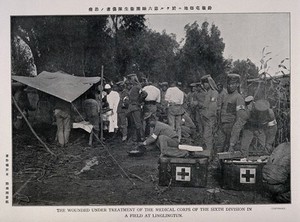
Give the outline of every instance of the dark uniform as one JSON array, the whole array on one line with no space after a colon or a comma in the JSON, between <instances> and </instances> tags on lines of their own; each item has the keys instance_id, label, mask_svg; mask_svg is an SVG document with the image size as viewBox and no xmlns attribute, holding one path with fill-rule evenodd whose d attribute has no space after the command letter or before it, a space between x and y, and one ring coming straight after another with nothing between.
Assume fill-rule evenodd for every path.
<instances>
[{"instance_id":1,"label":"dark uniform","mask_svg":"<svg viewBox=\"0 0 300 222\"><path fill-rule=\"evenodd\" d=\"M154 143L155 141L157 145L160 149L161 153L162 156L177 157L184 157L188 155L188 151L184 150L181 150L177 147L179 146L178 137L177 133L174 131L172 127L164 123L157 121L156 121L153 132L154 133L145 140L147 141L144 141L144 145L148 145Z\"/></svg>"},{"instance_id":2,"label":"dark uniform","mask_svg":"<svg viewBox=\"0 0 300 222\"><path fill-rule=\"evenodd\" d=\"M260 144L264 147L268 154L271 154L273 150L273 143L274 143L277 130L277 124L274 113L269 104L266 100L259 100L254 102L253 106L247 110L246 115L243 115L241 119L237 123L237 127L233 133L237 135L243 129L241 144L241 151L244 157L249 157L249 148L252 141L255 136Z\"/></svg>"},{"instance_id":3,"label":"dark uniform","mask_svg":"<svg viewBox=\"0 0 300 222\"><path fill-rule=\"evenodd\" d=\"M201 138L203 135L203 126L202 111L203 105L205 98L204 90L202 88L200 83L197 83L197 91L194 95L193 104L195 111L195 121L197 128L198 132Z\"/></svg>"},{"instance_id":4,"label":"dark uniform","mask_svg":"<svg viewBox=\"0 0 300 222\"><path fill-rule=\"evenodd\" d=\"M168 103L165 99L165 97L166 91L168 87L168 83L166 82L164 82L160 84L161 86L161 102L159 106L158 107L158 114L159 120L163 122L167 122L167 115Z\"/></svg>"},{"instance_id":5,"label":"dark uniform","mask_svg":"<svg viewBox=\"0 0 300 222\"><path fill-rule=\"evenodd\" d=\"M128 90L124 87L126 85L122 81L115 84L119 86L119 88L120 102L119 102L117 110L118 116L118 126L121 132L122 136L122 141L124 141L127 139L127 135L128 131L127 130L128 126L128 122L127 115L129 103L129 94Z\"/></svg>"},{"instance_id":6,"label":"dark uniform","mask_svg":"<svg viewBox=\"0 0 300 222\"><path fill-rule=\"evenodd\" d=\"M194 103L193 103L195 98L196 90L195 92L196 87L196 83L192 83L190 84L191 90L187 95L186 100L186 110L194 122L195 122L196 118L196 112Z\"/></svg>"},{"instance_id":7,"label":"dark uniform","mask_svg":"<svg viewBox=\"0 0 300 222\"><path fill-rule=\"evenodd\" d=\"M140 95L141 91L141 87L140 83L139 83L136 75L135 74L131 74L127 76L131 78L132 79L130 81L133 85L131 89L129 91L129 102L128 113L131 123L134 128L136 135L136 137L137 141L141 141L143 136L143 131L141 113L141 100Z\"/></svg>"}]
</instances>

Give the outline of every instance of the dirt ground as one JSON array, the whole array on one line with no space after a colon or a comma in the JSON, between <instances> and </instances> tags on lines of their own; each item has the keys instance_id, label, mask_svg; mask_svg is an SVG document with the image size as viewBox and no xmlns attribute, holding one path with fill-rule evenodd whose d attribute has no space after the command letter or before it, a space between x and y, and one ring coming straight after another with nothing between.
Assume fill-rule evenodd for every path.
<instances>
[{"instance_id":1,"label":"dirt ground","mask_svg":"<svg viewBox=\"0 0 300 222\"><path fill-rule=\"evenodd\" d=\"M135 145L121 142L121 138L106 142L104 147L100 145L92 148L87 145L88 137L82 130L72 130L70 139L71 143L67 148L61 148L53 143L55 132L55 125L49 129L37 128L37 132L49 147L57 156L52 156L38 141L28 129L13 132L13 205L41 206L48 205L58 206L69 205L162 205L185 204L266 204L274 203L266 192L223 190L220 185L222 180L218 162L209 165L207 183L206 188L182 187L164 187L158 185L158 169L159 149L154 148L141 157L129 157L127 152ZM125 174L120 167L127 173Z\"/></svg>"}]
</instances>

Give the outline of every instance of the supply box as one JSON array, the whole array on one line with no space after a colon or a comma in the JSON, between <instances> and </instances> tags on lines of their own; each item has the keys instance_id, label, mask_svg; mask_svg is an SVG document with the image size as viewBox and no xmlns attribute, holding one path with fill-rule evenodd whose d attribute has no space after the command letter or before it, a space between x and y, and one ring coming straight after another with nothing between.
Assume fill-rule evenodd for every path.
<instances>
[{"instance_id":1,"label":"supply box","mask_svg":"<svg viewBox=\"0 0 300 222\"><path fill-rule=\"evenodd\" d=\"M253 190L259 190L263 188L262 175L262 169L266 162L259 161L235 160L222 160L222 169L223 183L222 185L223 189L227 189L244 191Z\"/></svg>"},{"instance_id":2,"label":"supply box","mask_svg":"<svg viewBox=\"0 0 300 222\"><path fill-rule=\"evenodd\" d=\"M201 158L180 158L164 157L160 157L158 169L159 169L159 185L164 186L172 186L195 187L205 187L207 183L207 177L208 159L207 157Z\"/></svg>"}]
</instances>

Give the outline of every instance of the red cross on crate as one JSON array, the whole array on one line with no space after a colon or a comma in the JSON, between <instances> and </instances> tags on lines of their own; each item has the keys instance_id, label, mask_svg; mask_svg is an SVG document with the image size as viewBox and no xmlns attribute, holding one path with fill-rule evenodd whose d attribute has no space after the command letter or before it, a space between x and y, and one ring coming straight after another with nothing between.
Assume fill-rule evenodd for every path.
<instances>
[{"instance_id":1,"label":"red cross on crate","mask_svg":"<svg viewBox=\"0 0 300 222\"><path fill-rule=\"evenodd\" d=\"M189 167L176 167L176 180L179 181L190 181L191 179L191 168Z\"/></svg>"},{"instance_id":2,"label":"red cross on crate","mask_svg":"<svg viewBox=\"0 0 300 222\"><path fill-rule=\"evenodd\" d=\"M240 168L240 183L255 183L256 179L256 169L254 168Z\"/></svg>"}]
</instances>

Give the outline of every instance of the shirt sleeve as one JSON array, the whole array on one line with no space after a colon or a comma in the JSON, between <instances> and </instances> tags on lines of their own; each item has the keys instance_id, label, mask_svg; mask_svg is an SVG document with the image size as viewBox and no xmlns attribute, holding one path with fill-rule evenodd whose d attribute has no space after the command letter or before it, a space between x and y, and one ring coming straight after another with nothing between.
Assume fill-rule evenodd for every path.
<instances>
[{"instance_id":1,"label":"shirt sleeve","mask_svg":"<svg viewBox=\"0 0 300 222\"><path fill-rule=\"evenodd\" d=\"M154 143L157 139L160 134L160 132L159 127L155 126L155 127L152 134L146 139L145 144L148 145Z\"/></svg>"},{"instance_id":2,"label":"shirt sleeve","mask_svg":"<svg viewBox=\"0 0 300 222\"><path fill-rule=\"evenodd\" d=\"M168 88L165 95L165 99L168 103L170 100L170 91Z\"/></svg>"},{"instance_id":3,"label":"shirt sleeve","mask_svg":"<svg viewBox=\"0 0 300 222\"><path fill-rule=\"evenodd\" d=\"M159 89L158 91L158 97L156 101L158 103L162 102L161 101L161 93Z\"/></svg>"}]
</instances>

